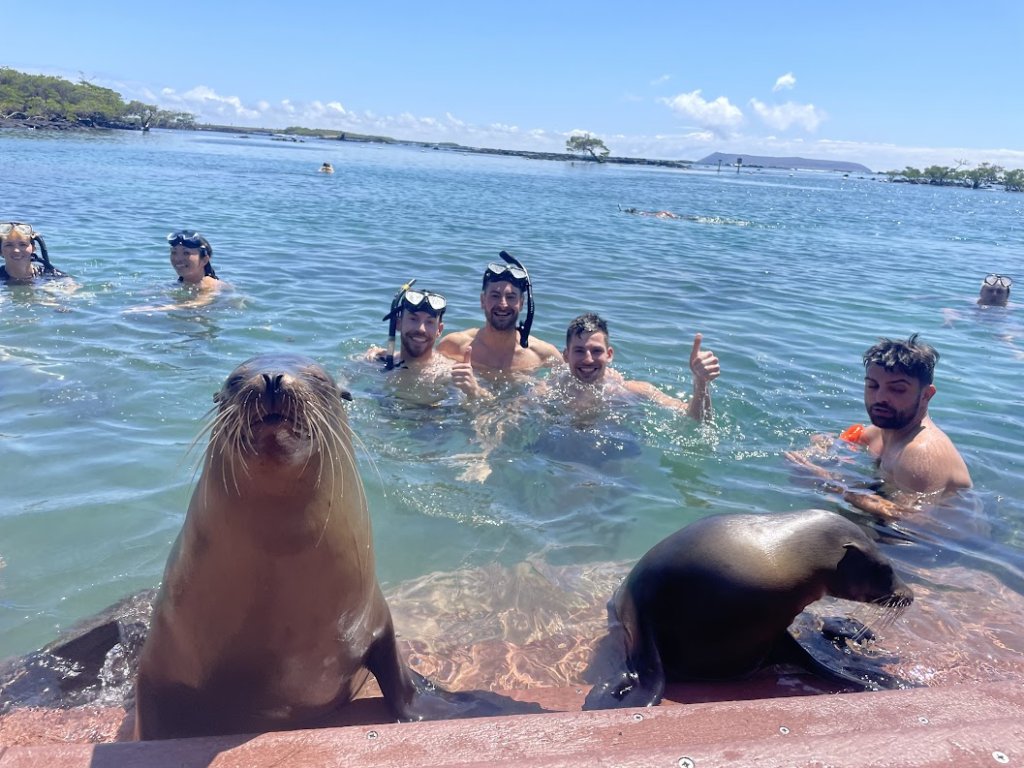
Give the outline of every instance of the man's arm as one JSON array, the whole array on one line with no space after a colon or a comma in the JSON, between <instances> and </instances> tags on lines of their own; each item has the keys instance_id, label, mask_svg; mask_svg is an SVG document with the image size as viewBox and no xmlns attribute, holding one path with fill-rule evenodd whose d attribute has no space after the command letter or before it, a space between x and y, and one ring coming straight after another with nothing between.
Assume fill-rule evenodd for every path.
<instances>
[{"instance_id":1,"label":"man's arm","mask_svg":"<svg viewBox=\"0 0 1024 768\"><path fill-rule=\"evenodd\" d=\"M709 350L701 350L702 334L695 334L689 362L693 377L693 392L688 402L666 394L650 383L638 381L624 381L623 385L629 391L646 398L664 407L685 411L692 419L700 421L707 420L712 413L709 383L720 376L720 365L717 357Z\"/></svg>"}]
</instances>

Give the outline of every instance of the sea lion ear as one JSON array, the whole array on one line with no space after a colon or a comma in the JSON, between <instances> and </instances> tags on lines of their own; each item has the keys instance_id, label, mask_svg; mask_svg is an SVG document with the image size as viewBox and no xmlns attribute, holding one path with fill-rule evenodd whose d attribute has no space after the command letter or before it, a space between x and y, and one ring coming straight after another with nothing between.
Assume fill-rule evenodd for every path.
<instances>
[{"instance_id":1,"label":"sea lion ear","mask_svg":"<svg viewBox=\"0 0 1024 768\"><path fill-rule=\"evenodd\" d=\"M339 387L339 394L342 399L350 402L353 401L353 397L350 391L346 389Z\"/></svg>"}]
</instances>

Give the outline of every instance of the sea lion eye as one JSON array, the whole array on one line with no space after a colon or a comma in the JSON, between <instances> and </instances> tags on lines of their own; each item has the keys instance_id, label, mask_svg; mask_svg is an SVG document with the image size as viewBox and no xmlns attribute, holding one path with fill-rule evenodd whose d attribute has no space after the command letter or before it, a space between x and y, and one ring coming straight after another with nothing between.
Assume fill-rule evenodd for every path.
<instances>
[{"instance_id":1,"label":"sea lion eye","mask_svg":"<svg viewBox=\"0 0 1024 768\"><path fill-rule=\"evenodd\" d=\"M350 391L339 387L339 394L342 399L350 402L353 401L353 396Z\"/></svg>"}]
</instances>

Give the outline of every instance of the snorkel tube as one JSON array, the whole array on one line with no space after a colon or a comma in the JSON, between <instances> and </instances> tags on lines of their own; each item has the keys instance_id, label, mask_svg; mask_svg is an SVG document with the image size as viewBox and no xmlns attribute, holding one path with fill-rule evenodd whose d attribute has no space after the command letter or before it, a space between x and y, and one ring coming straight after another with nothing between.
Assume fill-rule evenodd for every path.
<instances>
[{"instance_id":1,"label":"snorkel tube","mask_svg":"<svg viewBox=\"0 0 1024 768\"><path fill-rule=\"evenodd\" d=\"M32 260L37 261L43 265L44 269L44 274L53 272L54 268L50 262L48 256L48 252L44 240L39 234L34 232L31 240L39 246L39 254L33 254Z\"/></svg>"},{"instance_id":2,"label":"snorkel tube","mask_svg":"<svg viewBox=\"0 0 1024 768\"><path fill-rule=\"evenodd\" d=\"M498 254L505 262L522 270L525 275L523 282L523 287L526 293L527 301L527 313L525 321L520 323L517 328L520 333L520 346L524 348L528 348L528 339L534 316L534 302L531 283L528 272L523 264L504 250Z\"/></svg>"},{"instance_id":3,"label":"snorkel tube","mask_svg":"<svg viewBox=\"0 0 1024 768\"><path fill-rule=\"evenodd\" d=\"M400 305L405 294L416 281L415 277L403 285L398 292L394 295L391 305L390 312L381 319L385 320L389 320L389 332L387 349L385 359L385 372L394 369L394 356L396 332Z\"/></svg>"}]
</instances>

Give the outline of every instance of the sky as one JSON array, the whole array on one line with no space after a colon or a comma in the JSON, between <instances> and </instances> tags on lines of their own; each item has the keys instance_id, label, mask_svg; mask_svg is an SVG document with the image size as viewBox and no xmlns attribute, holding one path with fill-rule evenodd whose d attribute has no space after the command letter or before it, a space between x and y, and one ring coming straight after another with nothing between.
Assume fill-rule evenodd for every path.
<instances>
[{"instance_id":1,"label":"sky","mask_svg":"<svg viewBox=\"0 0 1024 768\"><path fill-rule=\"evenodd\" d=\"M192 112L199 122L278 129L299 126L488 148L561 152L572 134L589 133L603 140L613 155L696 161L711 153L787 156L860 162L875 171L987 163L1024 169L1024 105L1020 49L1024 34L1024 2L1005 0L960 4L913 0L696 2L692 0L563 2L520 0L514 3L385 0L288 3L281 0L69 3L64 0L0 0L4 31L0 37L0 66L94 83L163 109Z\"/></svg>"}]
</instances>

